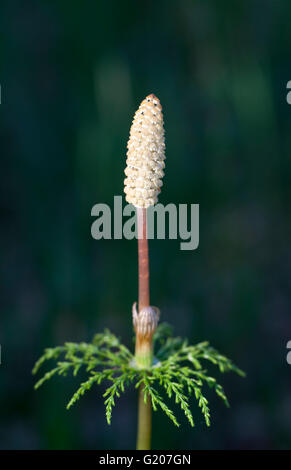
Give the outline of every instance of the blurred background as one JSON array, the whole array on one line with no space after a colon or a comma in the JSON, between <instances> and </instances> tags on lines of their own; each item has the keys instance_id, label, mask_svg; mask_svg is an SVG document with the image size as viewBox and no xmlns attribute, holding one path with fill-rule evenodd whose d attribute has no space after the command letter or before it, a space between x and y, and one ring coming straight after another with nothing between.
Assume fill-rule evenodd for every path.
<instances>
[{"instance_id":1,"label":"blurred background","mask_svg":"<svg viewBox=\"0 0 291 470\"><path fill-rule=\"evenodd\" d=\"M7 449L127 449L135 447L137 397L133 389L121 397L113 413L112 426L106 424L101 388L93 388L69 413L64 406L79 384L79 378L57 378L35 393L31 368L44 349L67 341L89 341L94 333L109 327L130 347L132 343L131 306L137 297L137 263L136 240L93 240L91 207L100 201L113 206L113 196L122 194L128 134L134 112L147 94L154 92L163 104L166 134L166 171L160 203L200 203L200 245L196 251L180 251L180 240L150 241L152 304L161 307L162 319L174 324L176 335L187 336L193 342L208 340L247 372L246 380L229 374L220 378L232 405L229 411L211 392L212 426L207 429L195 403L192 408L197 425L193 430L177 411L182 427L176 429L162 414L153 414L153 447L157 449L283 449L291 448L291 366L287 364L287 341L291 339L290 298L290 192L291 107L286 103L286 84L291 78L290 1L170 0L140 2L107 0L82 2L2 0L0 20L1 144L1 329L2 361L0 369L0 448Z\"/></svg>"}]
</instances>

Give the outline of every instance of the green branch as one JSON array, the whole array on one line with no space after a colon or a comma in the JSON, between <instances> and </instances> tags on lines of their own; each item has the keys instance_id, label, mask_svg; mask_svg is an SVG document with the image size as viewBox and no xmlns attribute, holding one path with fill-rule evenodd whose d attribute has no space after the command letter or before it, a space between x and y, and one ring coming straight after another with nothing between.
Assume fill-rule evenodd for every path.
<instances>
[{"instance_id":1,"label":"green branch","mask_svg":"<svg viewBox=\"0 0 291 470\"><path fill-rule=\"evenodd\" d=\"M170 399L174 398L175 403L180 407L191 426L195 424L189 400L194 397L207 425L210 426L210 411L204 391L205 386L213 390L222 399L226 406L230 406L223 388L204 366L208 363L218 367L221 373L232 371L241 376L245 376L244 372L234 365L232 361L204 342L193 345L189 345L187 340L171 337L171 330L168 324L160 324L154 336L154 342L157 350L153 367L141 369L136 367L134 357L127 347L120 343L119 339L108 330L94 336L92 343L65 343L65 345L46 349L43 355L37 362L33 370L34 375L48 361L57 361L56 367L46 372L40 380L35 385L36 390L55 375L66 376L70 371L75 377L82 367L89 373L88 379L81 383L67 405L67 409L71 408L81 397L95 385L99 385L104 381L110 382L103 396L105 400L105 408L107 423L111 424L112 410L120 396L130 384L134 384L136 388L143 386L144 398L145 403L149 398L155 412L159 407L177 427L179 424L173 412L165 402L163 394Z\"/></svg>"}]
</instances>

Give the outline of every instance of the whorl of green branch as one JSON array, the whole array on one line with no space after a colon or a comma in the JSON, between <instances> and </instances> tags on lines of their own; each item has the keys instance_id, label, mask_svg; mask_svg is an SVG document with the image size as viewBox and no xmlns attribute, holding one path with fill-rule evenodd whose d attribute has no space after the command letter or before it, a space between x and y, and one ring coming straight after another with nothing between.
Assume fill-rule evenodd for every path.
<instances>
[{"instance_id":1,"label":"whorl of green branch","mask_svg":"<svg viewBox=\"0 0 291 470\"><path fill-rule=\"evenodd\" d=\"M175 403L180 406L191 426L195 425L193 415L189 403L189 399L193 394L205 419L206 425L210 426L210 412L207 399L204 394L204 388L207 386L214 389L216 393L228 407L228 401L223 389L214 377L210 376L204 366L205 361L216 365L222 373L232 371L242 376L246 375L227 358L219 353L206 342L199 343L191 347L186 340L171 337L171 328L166 324L161 324L157 329L154 335L154 343L157 348L154 364L151 368L142 369L136 367L134 357L127 347L121 344L117 337L107 330L103 333L94 336L92 343L66 343L62 346L46 349L43 355L36 363L33 371L34 375L46 361L52 359L57 360L56 366L45 374L35 385L36 389L55 375L65 375L71 371L75 377L82 366L89 373L88 379L80 385L67 405L67 410L88 390L95 384L98 385L105 380L110 383L103 396L105 400L106 418L109 425L111 421L112 409L115 405L115 400L125 391L125 387L134 384L136 388L144 383L144 398L145 402L150 399L154 410L161 409L177 427L179 424L173 412L164 401L164 395L175 399Z\"/></svg>"}]
</instances>

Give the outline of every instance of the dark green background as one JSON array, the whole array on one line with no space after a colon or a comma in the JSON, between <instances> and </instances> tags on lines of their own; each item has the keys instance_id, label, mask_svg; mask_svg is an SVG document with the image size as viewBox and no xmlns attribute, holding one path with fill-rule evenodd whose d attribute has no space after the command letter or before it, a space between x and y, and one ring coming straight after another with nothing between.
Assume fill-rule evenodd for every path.
<instances>
[{"instance_id":1,"label":"dark green background","mask_svg":"<svg viewBox=\"0 0 291 470\"><path fill-rule=\"evenodd\" d=\"M110 428L106 423L101 389L94 389L69 412L64 407L79 380L58 378L35 393L30 369L44 348L68 341L88 341L94 333L109 327L128 345L132 344L131 305L137 297L136 241L118 240L94 241L90 235L92 206L98 202L113 203L113 196L122 194L127 140L133 114L144 97L153 91L160 99L164 109L166 136L166 172L160 203L200 203L200 245L196 251L180 251L178 240L151 241L151 302L162 309L162 318L174 324L176 333L188 337L194 342L207 339L248 373L246 380L232 375L221 378L232 405L229 411L210 393L213 425L207 430L195 404L192 409L198 425L192 430L178 412L183 424L178 430L163 416L154 414L153 448L192 449L291 448L291 369L286 360L286 342L291 339L290 302L290 191L291 108L286 101L286 84L291 78L291 4L287 1L212 1L208 0L160 1L3 1L1 8L1 60L0 79L2 88L1 121L1 329L2 363L0 369L0 447L6 449L118 449L135 447L136 397L134 390L119 399Z\"/></svg>"}]
</instances>

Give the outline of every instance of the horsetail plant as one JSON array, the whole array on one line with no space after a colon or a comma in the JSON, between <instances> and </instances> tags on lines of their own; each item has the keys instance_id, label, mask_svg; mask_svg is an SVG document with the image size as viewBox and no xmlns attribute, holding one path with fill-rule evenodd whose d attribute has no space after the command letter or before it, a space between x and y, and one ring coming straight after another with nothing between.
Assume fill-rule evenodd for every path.
<instances>
[{"instance_id":1,"label":"horsetail plant","mask_svg":"<svg viewBox=\"0 0 291 470\"><path fill-rule=\"evenodd\" d=\"M210 412L207 399L204 391L206 386L212 388L228 407L228 401L222 386L208 372L203 363L209 362L217 366L221 373L232 371L244 377L244 373L232 363L233 362L210 346L208 342L202 342L195 345L189 345L187 340L172 336L172 328L166 323L158 324L160 313L159 309L150 305L149 284L149 264L147 230L147 208L156 204L162 183L165 155L164 130L162 108L159 100L153 93L143 100L134 117L130 132L128 144L125 186L126 201L136 207L138 243L138 303L134 302L132 309L132 316L135 335L135 350L134 354L113 334L109 330L96 334L90 343L74 343L68 342L61 346L45 349L44 353L34 366L33 373L37 373L41 366L48 360L56 360L56 366L47 372L35 385L36 389L55 375L65 376L71 371L75 377L82 367L88 374L88 378L79 387L67 404L67 409L71 408L85 392L104 381L110 384L103 395L107 422L111 424L112 410L118 397L124 392L126 387L132 384L139 390L138 411L137 449L150 450L151 442L151 426L152 410L161 409L175 425L179 426L177 418L165 401L165 396L175 399L175 403L179 405L190 425L194 426L195 422L189 400L193 396L204 417L206 425L210 427Z\"/></svg>"}]
</instances>

